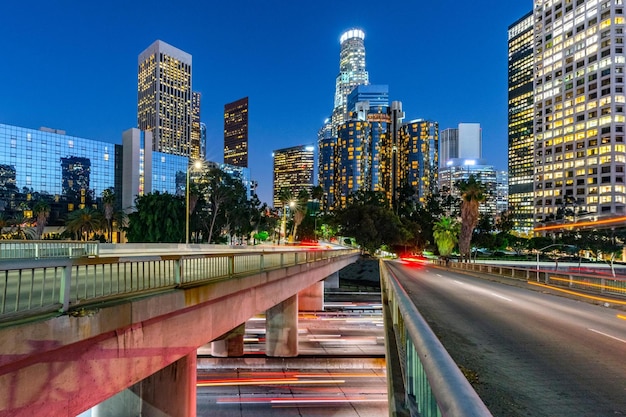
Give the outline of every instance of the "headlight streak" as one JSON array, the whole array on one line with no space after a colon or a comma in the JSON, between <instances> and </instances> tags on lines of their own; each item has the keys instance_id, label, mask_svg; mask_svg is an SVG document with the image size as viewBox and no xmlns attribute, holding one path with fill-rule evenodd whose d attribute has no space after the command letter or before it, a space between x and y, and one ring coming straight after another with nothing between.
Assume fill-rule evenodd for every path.
<instances>
[{"instance_id":1,"label":"headlight streak","mask_svg":"<svg viewBox=\"0 0 626 417\"><path fill-rule=\"evenodd\" d=\"M246 398L222 398L217 400L215 404L231 404L236 403L259 404L272 404L276 406L273 408L290 408L295 406L307 404L349 403L383 402L387 402L387 396L383 394L378 398L354 397L344 397L340 398L330 397L312 397L290 398L278 398L274 397L260 398L254 398L250 397Z\"/></svg>"},{"instance_id":2,"label":"headlight streak","mask_svg":"<svg viewBox=\"0 0 626 417\"><path fill-rule=\"evenodd\" d=\"M471 290L477 292L487 294L495 297L501 299L511 302L513 301L512 299L498 294L492 291L490 291L479 288L472 286L469 284L456 280L452 281L457 284L462 286L471 287Z\"/></svg>"},{"instance_id":3,"label":"headlight streak","mask_svg":"<svg viewBox=\"0 0 626 417\"><path fill-rule=\"evenodd\" d=\"M563 278L554 276L550 276L550 280L561 282L566 282L564 283L571 284L569 283L580 285L582 286L595 288L612 290L618 292L624 292L624 289L620 287L616 287L608 285L590 283L585 281L575 280L571 280L568 278Z\"/></svg>"},{"instance_id":4,"label":"headlight streak","mask_svg":"<svg viewBox=\"0 0 626 417\"><path fill-rule=\"evenodd\" d=\"M624 315L618 314L616 317L623 320L626 320L626 315Z\"/></svg>"},{"instance_id":5,"label":"headlight streak","mask_svg":"<svg viewBox=\"0 0 626 417\"><path fill-rule=\"evenodd\" d=\"M557 291L573 295L580 297L613 304L622 305L626 305L626 301L619 300L593 296L574 291L568 290L561 288L549 285L539 283L531 281L527 281L528 284Z\"/></svg>"},{"instance_id":6,"label":"headlight streak","mask_svg":"<svg viewBox=\"0 0 626 417\"><path fill-rule=\"evenodd\" d=\"M314 384L318 385L323 384L344 384L346 380L301 380L297 378L279 378L275 379L255 379L249 380L239 379L231 380L227 379L223 380L199 380L197 383L197 387L206 387L229 386L241 386L264 385L301 385Z\"/></svg>"}]
</instances>

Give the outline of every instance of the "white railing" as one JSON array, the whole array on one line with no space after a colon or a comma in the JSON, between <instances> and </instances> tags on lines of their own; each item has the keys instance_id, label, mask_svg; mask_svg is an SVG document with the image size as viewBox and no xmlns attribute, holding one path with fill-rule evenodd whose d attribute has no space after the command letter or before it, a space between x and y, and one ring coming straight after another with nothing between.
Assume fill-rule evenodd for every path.
<instances>
[{"instance_id":1,"label":"white railing","mask_svg":"<svg viewBox=\"0 0 626 417\"><path fill-rule=\"evenodd\" d=\"M0 243L0 260L9 259L33 259L56 258L72 258L86 256L98 256L99 242L61 241L40 241L18 240L2 240Z\"/></svg>"},{"instance_id":2,"label":"white railing","mask_svg":"<svg viewBox=\"0 0 626 417\"><path fill-rule=\"evenodd\" d=\"M196 285L258 273L274 269L355 255L358 251L350 249L336 250L286 251L254 252L250 251L225 253L124 257L33 259L20 259L0 262L0 320L5 322L44 313L58 312L62 313L92 303L135 296L151 292Z\"/></svg>"}]
</instances>

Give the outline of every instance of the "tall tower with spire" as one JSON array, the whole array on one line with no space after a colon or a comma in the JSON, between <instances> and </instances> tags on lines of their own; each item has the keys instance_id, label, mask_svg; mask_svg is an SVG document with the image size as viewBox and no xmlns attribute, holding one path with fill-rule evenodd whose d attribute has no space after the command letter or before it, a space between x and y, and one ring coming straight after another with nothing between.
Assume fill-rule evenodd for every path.
<instances>
[{"instance_id":1,"label":"tall tower with spire","mask_svg":"<svg viewBox=\"0 0 626 417\"><path fill-rule=\"evenodd\" d=\"M334 100L334 108L331 119L332 128L335 134L337 127L347 119L347 114L350 109L347 108L347 97L356 86L369 84L369 78L365 62L365 48L364 43L365 33L360 29L354 28L346 31L341 35L340 40L341 49L340 54L340 64L339 73L336 79L336 88Z\"/></svg>"}]
</instances>

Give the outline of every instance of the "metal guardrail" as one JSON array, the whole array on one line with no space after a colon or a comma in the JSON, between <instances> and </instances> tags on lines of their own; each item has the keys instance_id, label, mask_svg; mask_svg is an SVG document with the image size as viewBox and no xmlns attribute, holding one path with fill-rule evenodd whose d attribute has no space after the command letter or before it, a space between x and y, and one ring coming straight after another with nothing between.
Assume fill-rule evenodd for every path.
<instances>
[{"instance_id":1,"label":"metal guardrail","mask_svg":"<svg viewBox=\"0 0 626 417\"><path fill-rule=\"evenodd\" d=\"M386 323L386 326L393 325L399 351L395 356L400 357L405 395L404 406L411 416L428 417L487 417L492 415L418 311L391 271L382 261L380 269L383 298L388 306L391 323ZM390 410L390 415L401 415L404 410ZM388 357L393 356L388 352Z\"/></svg>"},{"instance_id":2,"label":"metal guardrail","mask_svg":"<svg viewBox=\"0 0 626 417\"><path fill-rule=\"evenodd\" d=\"M33 259L56 258L65 257L72 258L84 256L99 256L99 242L63 241L41 241L19 240L4 240L0 242L0 259Z\"/></svg>"},{"instance_id":3,"label":"metal guardrail","mask_svg":"<svg viewBox=\"0 0 626 417\"><path fill-rule=\"evenodd\" d=\"M355 254L357 250L327 250L254 252L250 251L233 253L123 257L12 260L0 262L0 322L58 311L64 313L81 306L113 299L118 299L146 293L202 284L282 268Z\"/></svg>"},{"instance_id":4,"label":"metal guardrail","mask_svg":"<svg viewBox=\"0 0 626 417\"><path fill-rule=\"evenodd\" d=\"M508 265L498 265L478 263L472 263L452 262L447 265L456 269L502 276L504 277L523 280L540 283L550 286L571 290L578 290L601 295L608 295L622 297L626 297L626 279L622 277L615 277L611 276L609 271L603 272L598 271L590 273L583 273L567 271L540 269L520 268Z\"/></svg>"}]
</instances>

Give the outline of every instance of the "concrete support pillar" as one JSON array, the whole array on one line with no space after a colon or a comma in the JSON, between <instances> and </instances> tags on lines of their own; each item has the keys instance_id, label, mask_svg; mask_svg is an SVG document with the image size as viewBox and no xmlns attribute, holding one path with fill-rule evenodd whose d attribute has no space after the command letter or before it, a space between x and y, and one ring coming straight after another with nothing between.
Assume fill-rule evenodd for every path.
<instances>
[{"instance_id":1,"label":"concrete support pillar","mask_svg":"<svg viewBox=\"0 0 626 417\"><path fill-rule=\"evenodd\" d=\"M134 392L129 389L126 389L96 406L91 409L91 414L83 413L79 417L85 416L98 417L131 417L140 416L142 403L141 398Z\"/></svg>"},{"instance_id":2,"label":"concrete support pillar","mask_svg":"<svg viewBox=\"0 0 626 417\"><path fill-rule=\"evenodd\" d=\"M140 416L145 417L196 417L196 412L197 354L195 350L189 354L138 383L130 388L134 393L141 397L142 403Z\"/></svg>"},{"instance_id":3,"label":"concrete support pillar","mask_svg":"<svg viewBox=\"0 0 626 417\"><path fill-rule=\"evenodd\" d=\"M332 288L334 289L339 288L339 274L338 272L334 272L334 273L330 275L324 280L326 288Z\"/></svg>"},{"instance_id":4,"label":"concrete support pillar","mask_svg":"<svg viewBox=\"0 0 626 417\"><path fill-rule=\"evenodd\" d=\"M215 357L240 357L244 355L244 344L245 322L234 329L216 339L211 342L211 354Z\"/></svg>"},{"instance_id":5,"label":"concrete support pillar","mask_svg":"<svg viewBox=\"0 0 626 417\"><path fill-rule=\"evenodd\" d=\"M299 311L324 311L324 281L320 281L303 290L298 293L298 307Z\"/></svg>"},{"instance_id":6,"label":"concrete support pillar","mask_svg":"<svg viewBox=\"0 0 626 417\"><path fill-rule=\"evenodd\" d=\"M266 311L266 355L272 357L294 357L298 355L298 296L294 295Z\"/></svg>"}]
</instances>

